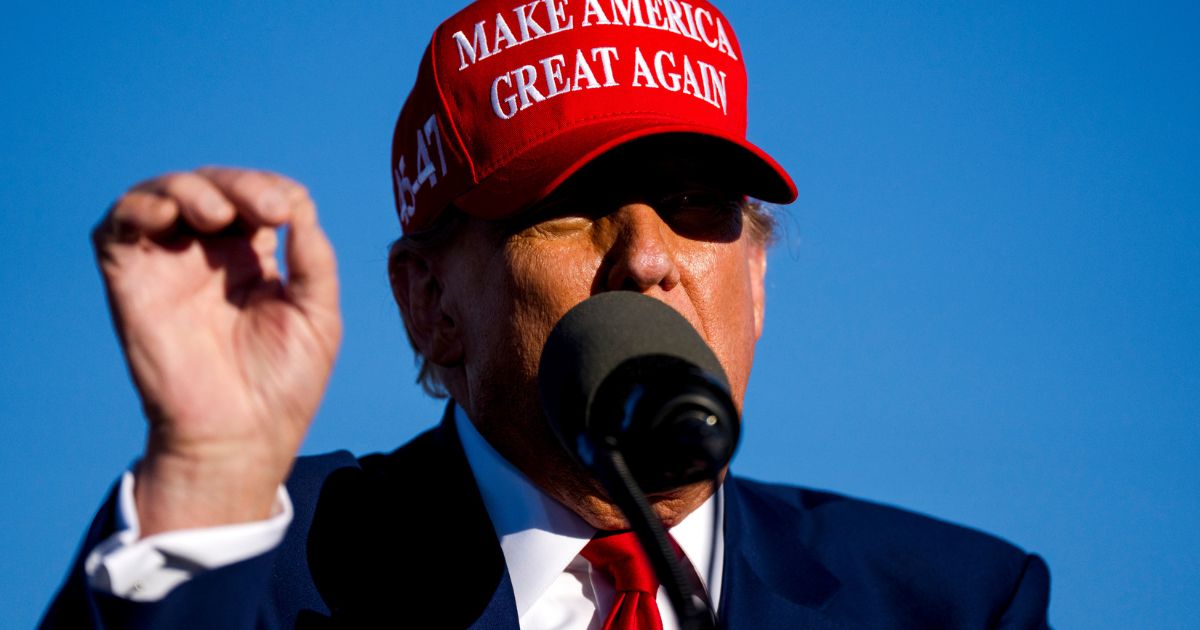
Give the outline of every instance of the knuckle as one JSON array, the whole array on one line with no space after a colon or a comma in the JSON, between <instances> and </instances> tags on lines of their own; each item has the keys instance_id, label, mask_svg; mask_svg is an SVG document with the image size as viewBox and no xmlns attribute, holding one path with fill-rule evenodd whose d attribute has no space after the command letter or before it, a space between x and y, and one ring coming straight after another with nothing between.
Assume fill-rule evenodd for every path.
<instances>
[{"instance_id":1,"label":"knuckle","mask_svg":"<svg viewBox=\"0 0 1200 630\"><path fill-rule=\"evenodd\" d=\"M298 199L307 199L311 198L311 194L307 186L293 180L284 178L284 182Z\"/></svg>"},{"instance_id":2,"label":"knuckle","mask_svg":"<svg viewBox=\"0 0 1200 630\"><path fill-rule=\"evenodd\" d=\"M211 179L221 177L236 169L225 166L214 164L207 164L194 169L194 173L200 176Z\"/></svg>"},{"instance_id":3,"label":"knuckle","mask_svg":"<svg viewBox=\"0 0 1200 630\"><path fill-rule=\"evenodd\" d=\"M298 205L309 205L313 204L312 198L310 192L306 186L291 181L286 188L287 196L292 203Z\"/></svg>"},{"instance_id":4,"label":"knuckle","mask_svg":"<svg viewBox=\"0 0 1200 630\"><path fill-rule=\"evenodd\" d=\"M122 194L110 207L107 214L110 223L125 220L143 211L148 204L148 199L152 199L156 197L142 190L136 189L132 189Z\"/></svg>"},{"instance_id":5,"label":"knuckle","mask_svg":"<svg viewBox=\"0 0 1200 630\"><path fill-rule=\"evenodd\" d=\"M220 189L227 192L239 190L243 176L246 171L245 169L216 165L206 165L192 171L194 175L205 180Z\"/></svg>"},{"instance_id":6,"label":"knuckle","mask_svg":"<svg viewBox=\"0 0 1200 630\"><path fill-rule=\"evenodd\" d=\"M174 170L176 171L162 176L164 184L175 187L184 186L195 184L200 178L196 173L192 173L187 170Z\"/></svg>"},{"instance_id":7,"label":"knuckle","mask_svg":"<svg viewBox=\"0 0 1200 630\"><path fill-rule=\"evenodd\" d=\"M256 171L245 169L239 169L232 172L231 185L240 190L249 192L262 186L263 182L263 178L262 174Z\"/></svg>"},{"instance_id":8,"label":"knuckle","mask_svg":"<svg viewBox=\"0 0 1200 630\"><path fill-rule=\"evenodd\" d=\"M109 207L105 213L106 217L116 214L120 210L130 204L135 192L134 188L121 194L120 194Z\"/></svg>"},{"instance_id":9,"label":"knuckle","mask_svg":"<svg viewBox=\"0 0 1200 630\"><path fill-rule=\"evenodd\" d=\"M158 188L159 188L168 194L172 194L178 191L187 182L186 173L178 172L168 172L155 179Z\"/></svg>"},{"instance_id":10,"label":"knuckle","mask_svg":"<svg viewBox=\"0 0 1200 630\"><path fill-rule=\"evenodd\" d=\"M171 197L182 200L191 200L202 196L208 190L204 180L194 173L186 172L177 172L169 175L164 181L164 192Z\"/></svg>"}]
</instances>

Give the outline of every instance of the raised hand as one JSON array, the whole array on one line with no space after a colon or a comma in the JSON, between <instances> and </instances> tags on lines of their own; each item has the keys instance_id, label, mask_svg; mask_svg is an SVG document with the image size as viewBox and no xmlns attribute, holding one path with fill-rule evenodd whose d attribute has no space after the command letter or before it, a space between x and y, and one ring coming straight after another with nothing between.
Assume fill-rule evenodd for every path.
<instances>
[{"instance_id":1,"label":"raised hand","mask_svg":"<svg viewBox=\"0 0 1200 630\"><path fill-rule=\"evenodd\" d=\"M136 499L143 536L168 530L248 521L267 517L277 486L286 476L323 395L342 335L334 251L317 222L315 206L302 186L277 174L240 169L210 167L191 172L164 175L137 185L120 198L92 234L116 328L149 422L146 452L136 472ZM279 229L287 225L284 279L275 258Z\"/></svg>"}]
</instances>

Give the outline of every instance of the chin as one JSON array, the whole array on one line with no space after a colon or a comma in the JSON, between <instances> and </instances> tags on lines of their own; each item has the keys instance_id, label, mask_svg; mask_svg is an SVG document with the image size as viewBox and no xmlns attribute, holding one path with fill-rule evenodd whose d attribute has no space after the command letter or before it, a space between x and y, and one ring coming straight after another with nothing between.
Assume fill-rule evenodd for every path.
<instances>
[{"instance_id":1,"label":"chin","mask_svg":"<svg viewBox=\"0 0 1200 630\"><path fill-rule=\"evenodd\" d=\"M647 496L653 510L667 528L674 527L704 502L712 492L713 484L702 482L666 492L652 494ZM632 528L622 511L604 495L597 492L590 492L577 501L563 502L591 526L599 530L608 531L626 530Z\"/></svg>"}]
</instances>

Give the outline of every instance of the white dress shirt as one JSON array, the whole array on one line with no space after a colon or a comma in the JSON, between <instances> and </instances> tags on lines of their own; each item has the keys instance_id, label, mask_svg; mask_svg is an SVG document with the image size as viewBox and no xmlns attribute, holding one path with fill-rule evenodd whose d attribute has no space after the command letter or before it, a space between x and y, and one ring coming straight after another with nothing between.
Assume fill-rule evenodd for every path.
<instances>
[{"instance_id":1,"label":"white dress shirt","mask_svg":"<svg viewBox=\"0 0 1200 630\"><path fill-rule=\"evenodd\" d=\"M272 515L266 520L230 525L169 531L142 538L134 496L134 474L128 471L122 475L117 498L117 531L94 549L85 560L85 571L92 588L135 601L157 601L201 571L227 566L266 552L281 542L293 517L293 507L286 489L282 486L278 489Z\"/></svg>"},{"instance_id":2,"label":"white dress shirt","mask_svg":"<svg viewBox=\"0 0 1200 630\"><path fill-rule=\"evenodd\" d=\"M546 495L484 440L459 406L455 406L455 421L465 454L502 549L513 586L520 626L524 630L580 630L600 628L616 596L610 580L579 555L597 531L560 503ZM264 553L280 543L292 518L292 507L286 491L281 487L270 519L244 524L160 533L139 540L136 507L133 500L133 474L126 472L122 479L118 499L118 531L89 554L84 564L91 587L136 601L156 601L200 571L218 568ZM714 610L718 604L723 563L723 544L721 492L717 493L670 531L691 564ZM664 589L660 588L657 599L665 630L677 630L678 624Z\"/></svg>"},{"instance_id":3,"label":"white dress shirt","mask_svg":"<svg viewBox=\"0 0 1200 630\"><path fill-rule=\"evenodd\" d=\"M512 582L521 628L525 630L558 630L600 628L616 598L609 577L597 571L579 554L597 532L576 514L545 494L484 440L460 408L456 407L456 426L467 458L501 546ZM718 603L723 562L723 531L715 524L720 522L720 496L718 492L670 531L694 568L715 610ZM678 629L678 623L664 589L660 588L656 598L665 630Z\"/></svg>"}]
</instances>

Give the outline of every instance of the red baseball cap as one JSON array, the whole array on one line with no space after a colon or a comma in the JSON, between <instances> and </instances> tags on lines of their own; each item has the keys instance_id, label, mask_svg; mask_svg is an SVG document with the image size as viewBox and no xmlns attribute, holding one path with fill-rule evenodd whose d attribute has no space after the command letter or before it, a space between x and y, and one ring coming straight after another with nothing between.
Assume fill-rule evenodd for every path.
<instances>
[{"instance_id":1,"label":"red baseball cap","mask_svg":"<svg viewBox=\"0 0 1200 630\"><path fill-rule=\"evenodd\" d=\"M392 172L398 212L405 234L426 229L451 204L471 215L489 219L508 218L541 199L594 158L623 143L657 134L688 133L714 138L739 192L775 204L795 201L797 188L782 167L745 137L747 118L747 77L740 46L726 18L706 0L478 0L441 24L435 31L419 67L416 83L400 114L393 137Z\"/></svg>"}]
</instances>

